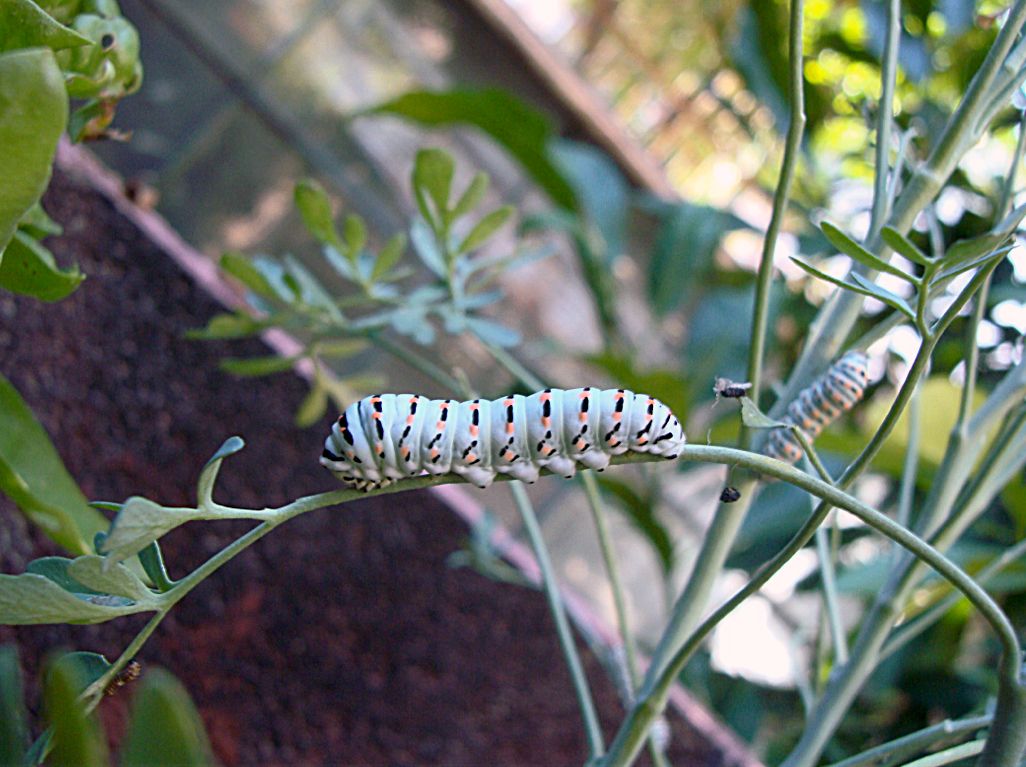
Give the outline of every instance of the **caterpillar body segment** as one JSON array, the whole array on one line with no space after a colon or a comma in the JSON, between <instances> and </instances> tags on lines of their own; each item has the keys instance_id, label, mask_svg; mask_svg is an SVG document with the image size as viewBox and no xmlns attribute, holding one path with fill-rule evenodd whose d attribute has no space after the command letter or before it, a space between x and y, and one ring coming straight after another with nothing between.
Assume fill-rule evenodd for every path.
<instances>
[{"instance_id":1,"label":"caterpillar body segment","mask_svg":"<svg viewBox=\"0 0 1026 767\"><path fill-rule=\"evenodd\" d=\"M815 439L825 428L845 412L851 409L863 398L868 381L868 358L862 351L849 351L838 360L814 383L801 391L788 407L786 414L781 420L787 423L799 426L811 439ZM763 452L768 456L793 464L803 457L803 448L789 429L778 428L771 432Z\"/></svg>"},{"instance_id":2,"label":"caterpillar body segment","mask_svg":"<svg viewBox=\"0 0 1026 767\"><path fill-rule=\"evenodd\" d=\"M602 471L612 457L632 450L675 458L686 440L680 423L667 406L655 398L621 389L604 390L587 387L567 390L547 389L528 396L510 395L493 400L436 400L414 394L383 394L370 396L350 405L331 428L320 461L343 482L366 491L417 474L458 474L479 487L487 487L499 473L529 482L536 481L542 468L569 478L575 474L578 465Z\"/></svg>"}]
</instances>

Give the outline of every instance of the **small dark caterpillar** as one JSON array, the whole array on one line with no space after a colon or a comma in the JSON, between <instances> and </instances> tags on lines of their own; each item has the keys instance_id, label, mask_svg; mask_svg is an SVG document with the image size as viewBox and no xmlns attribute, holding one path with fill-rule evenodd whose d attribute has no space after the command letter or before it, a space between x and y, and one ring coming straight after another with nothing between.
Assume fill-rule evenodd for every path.
<instances>
[{"instance_id":1,"label":"small dark caterpillar","mask_svg":"<svg viewBox=\"0 0 1026 767\"><path fill-rule=\"evenodd\" d=\"M110 696L116 694L119 689L139 678L142 671L141 663L133 659L118 673L104 689L105 695Z\"/></svg>"},{"instance_id":2,"label":"small dark caterpillar","mask_svg":"<svg viewBox=\"0 0 1026 767\"><path fill-rule=\"evenodd\" d=\"M603 390L589 387L571 390L549 389L527 396L511 395L494 400L435 400L413 394L383 394L367 397L349 406L332 427L319 461L345 483L365 491L425 472L432 474L456 473L481 488L489 486L499 472L530 483L536 480L542 467L567 477L574 476L577 464L602 471L612 456L635 450L675 459L686 440L681 425L667 406L655 398L621 389Z\"/></svg>"},{"instance_id":3,"label":"small dark caterpillar","mask_svg":"<svg viewBox=\"0 0 1026 767\"><path fill-rule=\"evenodd\" d=\"M849 351L831 366L826 373L805 389L790 404L782 421L799 426L812 440L845 411L849 410L863 398L868 381L868 357L861 351ZM803 450L790 429L777 428L772 432L763 451L766 455L793 464L802 458Z\"/></svg>"}]
</instances>

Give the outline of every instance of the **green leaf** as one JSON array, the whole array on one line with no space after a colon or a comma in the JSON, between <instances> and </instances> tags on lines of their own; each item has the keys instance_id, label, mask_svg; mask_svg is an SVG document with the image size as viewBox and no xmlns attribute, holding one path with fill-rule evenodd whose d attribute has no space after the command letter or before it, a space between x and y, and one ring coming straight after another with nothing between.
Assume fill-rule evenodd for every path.
<instances>
[{"instance_id":1,"label":"green leaf","mask_svg":"<svg viewBox=\"0 0 1026 767\"><path fill-rule=\"evenodd\" d=\"M76 265L65 271L58 267L50 251L26 233L19 229L9 242L0 265L0 287L12 292L33 297L46 302L55 302L63 299L75 290L85 278Z\"/></svg>"},{"instance_id":2,"label":"green leaf","mask_svg":"<svg viewBox=\"0 0 1026 767\"><path fill-rule=\"evenodd\" d=\"M840 252L871 269L891 274L913 284L918 284L918 279L913 275L908 274L866 249L829 221L823 221L820 225L821 230L831 244Z\"/></svg>"},{"instance_id":3,"label":"green leaf","mask_svg":"<svg viewBox=\"0 0 1026 767\"><path fill-rule=\"evenodd\" d=\"M573 190L580 209L590 228L597 233L595 246L600 252L601 261L608 263L622 253L630 203L630 187L616 163L609 155L590 144L562 139L549 141L548 151L551 159Z\"/></svg>"},{"instance_id":4,"label":"green leaf","mask_svg":"<svg viewBox=\"0 0 1026 767\"><path fill-rule=\"evenodd\" d=\"M91 40L57 21L32 0L4 0L0 5L0 52L29 48L44 47L54 51L92 44Z\"/></svg>"},{"instance_id":5,"label":"green leaf","mask_svg":"<svg viewBox=\"0 0 1026 767\"><path fill-rule=\"evenodd\" d=\"M158 542L154 541L138 553L138 558L144 571L159 592L165 592L174 586L174 582L168 575L163 559L162 553Z\"/></svg>"},{"instance_id":6,"label":"green leaf","mask_svg":"<svg viewBox=\"0 0 1026 767\"><path fill-rule=\"evenodd\" d=\"M276 355L246 358L223 358L218 365L223 370L239 377L258 377L287 371L293 368L299 356L284 357Z\"/></svg>"},{"instance_id":7,"label":"green leaf","mask_svg":"<svg viewBox=\"0 0 1026 767\"><path fill-rule=\"evenodd\" d=\"M489 178L487 174L482 172L478 172L467 187L451 211L451 219L455 220L467 214L473 210L479 205L487 191L489 184Z\"/></svg>"},{"instance_id":8,"label":"green leaf","mask_svg":"<svg viewBox=\"0 0 1026 767\"><path fill-rule=\"evenodd\" d=\"M46 48L35 48L0 54L0 147L4 147L0 157L0 258L14 234L18 223L39 199L48 183L58 140L67 125L68 103L63 78L52 51Z\"/></svg>"},{"instance_id":9,"label":"green leaf","mask_svg":"<svg viewBox=\"0 0 1026 767\"><path fill-rule=\"evenodd\" d=\"M448 220L448 204L455 167L454 159L445 150L429 148L419 150L416 156L412 177L412 183L421 213L437 232L441 232ZM433 209L427 205L426 195L433 202Z\"/></svg>"},{"instance_id":10,"label":"green leaf","mask_svg":"<svg viewBox=\"0 0 1026 767\"><path fill-rule=\"evenodd\" d=\"M99 594L75 594L64 589L48 578L34 573L25 573L18 575L0 574L0 625L20 625L66 623L96 623L103 622L125 615L156 610L160 607L154 598L148 598L143 601L134 602L122 596Z\"/></svg>"},{"instance_id":11,"label":"green leaf","mask_svg":"<svg viewBox=\"0 0 1026 767\"><path fill-rule=\"evenodd\" d=\"M287 268L285 278L287 282L291 278L294 282L294 286L302 300L309 305L324 309L334 316L340 316L333 298L316 277L297 259L290 255L286 255L283 260Z\"/></svg>"},{"instance_id":12,"label":"green leaf","mask_svg":"<svg viewBox=\"0 0 1026 767\"><path fill-rule=\"evenodd\" d=\"M267 278L253 263L249 258L238 252L231 251L223 254L220 260L220 265L223 270L238 280L255 293L266 298L275 298L278 294Z\"/></svg>"},{"instance_id":13,"label":"green leaf","mask_svg":"<svg viewBox=\"0 0 1026 767\"><path fill-rule=\"evenodd\" d=\"M30 561L26 567L26 572L42 575L55 583L66 591L77 594L97 594L102 592L91 589L78 581L70 574L69 568L73 560L68 558L56 556L49 556Z\"/></svg>"},{"instance_id":14,"label":"green leaf","mask_svg":"<svg viewBox=\"0 0 1026 767\"><path fill-rule=\"evenodd\" d=\"M672 537L667 529L658 518L653 500L647 493L644 497L631 486L621 481L603 477L598 480L602 489L616 498L618 502L617 507L624 512L634 527L647 539L658 559L665 577L671 576L675 566L675 555Z\"/></svg>"},{"instance_id":15,"label":"green leaf","mask_svg":"<svg viewBox=\"0 0 1026 767\"><path fill-rule=\"evenodd\" d=\"M23 700L23 684L16 644L0 646L0 765L23 765L23 757L28 745L29 733L27 723L27 714Z\"/></svg>"},{"instance_id":16,"label":"green leaf","mask_svg":"<svg viewBox=\"0 0 1026 767\"><path fill-rule=\"evenodd\" d=\"M151 599L152 594L137 576L122 564L109 562L104 556L88 555L74 559L68 567L68 575L76 581L95 591L106 594L125 597L136 602L145 602Z\"/></svg>"},{"instance_id":17,"label":"green leaf","mask_svg":"<svg viewBox=\"0 0 1026 767\"><path fill-rule=\"evenodd\" d=\"M168 532L189 521L201 518L202 514L198 509L164 507L143 497L133 496L127 500L113 522L109 534L103 543L101 553L107 555L114 561L122 561L136 554Z\"/></svg>"},{"instance_id":18,"label":"green leaf","mask_svg":"<svg viewBox=\"0 0 1026 767\"><path fill-rule=\"evenodd\" d=\"M862 275L856 272L852 272L851 277L853 282L863 288L876 298L886 304L900 311L910 317L914 317L914 311L902 297L885 288L876 284Z\"/></svg>"},{"instance_id":19,"label":"green leaf","mask_svg":"<svg viewBox=\"0 0 1026 767\"><path fill-rule=\"evenodd\" d=\"M0 374L0 490L7 494L35 524L64 549L77 554L92 553L91 541L96 533L107 529L109 523L100 512L90 507L77 485L68 473L45 431L12 385Z\"/></svg>"},{"instance_id":20,"label":"green leaf","mask_svg":"<svg viewBox=\"0 0 1026 767\"><path fill-rule=\"evenodd\" d=\"M53 236L60 235L63 231L63 227L48 216L39 201L28 210L19 222L18 227L33 238L39 240L47 236Z\"/></svg>"},{"instance_id":21,"label":"green leaf","mask_svg":"<svg viewBox=\"0 0 1026 767\"><path fill-rule=\"evenodd\" d=\"M375 262L371 275L371 281L376 282L385 276L400 260L407 243L405 235L400 232L391 238L381 250Z\"/></svg>"},{"instance_id":22,"label":"green leaf","mask_svg":"<svg viewBox=\"0 0 1026 767\"><path fill-rule=\"evenodd\" d=\"M900 311L910 319L915 320L915 314L904 300L892 293L872 283L853 272L852 275L853 281L857 276L862 284L857 284L839 279L817 269L795 257L791 257L792 261L805 271L813 276L846 290L877 299Z\"/></svg>"},{"instance_id":23,"label":"green leaf","mask_svg":"<svg viewBox=\"0 0 1026 767\"><path fill-rule=\"evenodd\" d=\"M240 312L234 314L222 313L211 318L205 328L191 329L185 333L185 338L193 340L214 340L243 338L257 334L264 329L264 323L256 320L245 313Z\"/></svg>"},{"instance_id":24,"label":"green leaf","mask_svg":"<svg viewBox=\"0 0 1026 767\"><path fill-rule=\"evenodd\" d=\"M457 252L461 254L472 250L478 247L486 241L507 221L514 211L512 206L507 205L494 210L482 218L472 229L457 248Z\"/></svg>"},{"instance_id":25,"label":"green leaf","mask_svg":"<svg viewBox=\"0 0 1026 767\"><path fill-rule=\"evenodd\" d=\"M54 765L75 765L79 767L108 767L109 763L105 738L95 717L87 715L78 700L79 693L87 686L84 670L71 659L62 659L50 664L47 672L43 696L47 720L53 729L52 748L47 763Z\"/></svg>"},{"instance_id":26,"label":"green leaf","mask_svg":"<svg viewBox=\"0 0 1026 767\"><path fill-rule=\"evenodd\" d=\"M663 315L685 305L707 285L707 276L714 270L716 253L725 233L748 226L742 220L725 211L708 206L682 202L666 211L652 248L648 273L648 294L656 314Z\"/></svg>"},{"instance_id":27,"label":"green leaf","mask_svg":"<svg viewBox=\"0 0 1026 767\"><path fill-rule=\"evenodd\" d=\"M294 192L294 200L303 220L305 226L312 236L320 242L333 245L340 250L344 250L340 239L333 222L331 202L325 190L319 183L312 179L304 179L296 184Z\"/></svg>"},{"instance_id":28,"label":"green leaf","mask_svg":"<svg viewBox=\"0 0 1026 767\"><path fill-rule=\"evenodd\" d=\"M205 464L197 481L197 499L200 506L209 505L212 501L212 496L214 485L224 459L241 451L245 446L244 440L238 436L232 436L224 442Z\"/></svg>"},{"instance_id":29,"label":"green leaf","mask_svg":"<svg viewBox=\"0 0 1026 767\"><path fill-rule=\"evenodd\" d=\"M102 654L85 651L72 651L59 656L57 662L63 664L69 663L75 665L80 673L79 679L80 685L79 694L105 674L110 669L111 664Z\"/></svg>"},{"instance_id":30,"label":"green leaf","mask_svg":"<svg viewBox=\"0 0 1026 767\"><path fill-rule=\"evenodd\" d=\"M933 263L932 259L921 251L912 241L892 227L886 226L881 229L881 237L885 243L897 253L903 256L914 263L927 267Z\"/></svg>"},{"instance_id":31,"label":"green leaf","mask_svg":"<svg viewBox=\"0 0 1026 767\"><path fill-rule=\"evenodd\" d=\"M367 240L367 231L363 219L358 216L352 214L347 216L344 222L344 234L350 260L354 260L365 247Z\"/></svg>"},{"instance_id":32,"label":"green leaf","mask_svg":"<svg viewBox=\"0 0 1026 767\"><path fill-rule=\"evenodd\" d=\"M297 427L304 428L311 426L319 421L326 411L328 402L326 389L318 383L314 384L298 408L294 417L294 422Z\"/></svg>"},{"instance_id":33,"label":"green leaf","mask_svg":"<svg viewBox=\"0 0 1026 767\"><path fill-rule=\"evenodd\" d=\"M445 91L411 91L393 100L373 107L363 114L394 114L427 126L463 124L472 125L488 134L518 160L525 170L556 204L563 208L577 209L577 201L574 191L561 172L550 158L548 144L555 134L549 120L543 115L510 93L499 89L461 90Z\"/></svg>"},{"instance_id":34,"label":"green leaf","mask_svg":"<svg viewBox=\"0 0 1026 767\"><path fill-rule=\"evenodd\" d=\"M433 234L427 223L416 219L411 225L410 234L410 239L415 252L428 269L438 276L444 278L446 274L446 268L444 259Z\"/></svg>"},{"instance_id":35,"label":"green leaf","mask_svg":"<svg viewBox=\"0 0 1026 767\"><path fill-rule=\"evenodd\" d=\"M744 425L750 428L758 428L762 429L769 428L789 427L790 424L772 419L763 413L754 402L749 397L743 396L741 399L741 414Z\"/></svg>"},{"instance_id":36,"label":"green leaf","mask_svg":"<svg viewBox=\"0 0 1026 767\"><path fill-rule=\"evenodd\" d=\"M503 348L515 346L520 342L520 333L496 322L482 318L469 316L465 318L467 327L480 339L487 344Z\"/></svg>"},{"instance_id":37,"label":"green leaf","mask_svg":"<svg viewBox=\"0 0 1026 767\"><path fill-rule=\"evenodd\" d=\"M969 270L982 266L996 259L1004 258L1013 248L1013 244L1005 246L968 260L962 260L949 266L938 273L936 279L938 282L943 281Z\"/></svg>"},{"instance_id":38,"label":"green leaf","mask_svg":"<svg viewBox=\"0 0 1026 767\"><path fill-rule=\"evenodd\" d=\"M204 727L197 711L181 683L166 671L154 667L147 672L134 697L127 734L121 755L120 767L148 767L159 764L176 765L182 767L205 767L216 764Z\"/></svg>"}]
</instances>

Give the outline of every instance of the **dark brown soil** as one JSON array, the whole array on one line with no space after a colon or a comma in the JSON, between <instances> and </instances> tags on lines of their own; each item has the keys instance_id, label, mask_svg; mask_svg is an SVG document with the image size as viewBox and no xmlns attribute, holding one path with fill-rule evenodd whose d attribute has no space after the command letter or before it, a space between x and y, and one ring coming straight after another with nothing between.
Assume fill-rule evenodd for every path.
<instances>
[{"instance_id":1,"label":"dark brown soil","mask_svg":"<svg viewBox=\"0 0 1026 767\"><path fill-rule=\"evenodd\" d=\"M238 557L191 594L160 627L139 656L144 665L162 664L183 680L202 713L218 757L224 764L581 765L586 756L579 715L544 602L536 591L496 584L469 570L450 570L444 561L468 533L458 519L429 494L414 492L311 513L283 527ZM4 295L0 299L0 364L52 435L66 464L90 498L120 500L137 493L167 504L190 504L197 474L207 457L231 434L243 435L249 446L223 466L219 499L242 506L278 505L300 495L333 488L333 480L315 461L327 424L298 431L290 419L306 385L291 374L242 382L217 370L219 357L268 353L259 342L217 344L182 340L183 331L201 325L220 308L96 192L58 173L45 200L48 212L65 226L65 234L49 243L61 263L78 262L90 277L72 297L53 306ZM0 627L0 641L17 641L30 677L46 652L57 647L93 650L114 658L146 618L136 617L97 626ZM247 524L193 523L167 537L163 547L173 576L182 575L242 532ZM29 559L56 551L5 499L0 499L0 571L20 573ZM724 758L698 734L676 722L671 757L677 766L724 764ZM605 727L610 734L621 716L618 701L592 654L583 654ZM104 717L117 736L131 695L121 694L104 703Z\"/></svg>"}]
</instances>

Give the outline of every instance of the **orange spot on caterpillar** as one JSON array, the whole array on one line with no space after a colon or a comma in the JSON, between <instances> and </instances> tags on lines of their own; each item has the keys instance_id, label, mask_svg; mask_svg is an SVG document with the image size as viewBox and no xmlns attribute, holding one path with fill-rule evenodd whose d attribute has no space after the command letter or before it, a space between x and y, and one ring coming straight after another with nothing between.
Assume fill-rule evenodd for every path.
<instances>
[{"instance_id":1,"label":"orange spot on caterpillar","mask_svg":"<svg viewBox=\"0 0 1026 767\"><path fill-rule=\"evenodd\" d=\"M514 432L514 425L511 421L506 424L506 428L505 430L507 434L511 434L511 436Z\"/></svg>"},{"instance_id":2,"label":"orange spot on caterpillar","mask_svg":"<svg viewBox=\"0 0 1026 767\"><path fill-rule=\"evenodd\" d=\"M469 453L466 457L466 459L465 459L468 464L472 464L478 460L476 455L473 453Z\"/></svg>"},{"instance_id":3,"label":"orange spot on caterpillar","mask_svg":"<svg viewBox=\"0 0 1026 767\"><path fill-rule=\"evenodd\" d=\"M432 448L430 452L430 456L431 458L435 458L439 456L440 452L438 448Z\"/></svg>"},{"instance_id":4,"label":"orange spot on caterpillar","mask_svg":"<svg viewBox=\"0 0 1026 767\"><path fill-rule=\"evenodd\" d=\"M546 416L542 416L541 421L543 427L547 429L551 427L551 417Z\"/></svg>"},{"instance_id":5,"label":"orange spot on caterpillar","mask_svg":"<svg viewBox=\"0 0 1026 767\"><path fill-rule=\"evenodd\" d=\"M622 420L622 412L615 411L611 414L613 422L618 422Z\"/></svg>"},{"instance_id":6,"label":"orange spot on caterpillar","mask_svg":"<svg viewBox=\"0 0 1026 767\"><path fill-rule=\"evenodd\" d=\"M470 435L475 437L478 436L479 431L479 427L474 425L470 425L469 427L469 431Z\"/></svg>"},{"instance_id":7,"label":"orange spot on caterpillar","mask_svg":"<svg viewBox=\"0 0 1026 767\"><path fill-rule=\"evenodd\" d=\"M372 419L379 420L381 419L382 415L382 413L378 412L374 412L370 415L372 415Z\"/></svg>"},{"instance_id":8,"label":"orange spot on caterpillar","mask_svg":"<svg viewBox=\"0 0 1026 767\"><path fill-rule=\"evenodd\" d=\"M436 426L435 429L439 432L444 431L445 427L445 422L440 420L436 422Z\"/></svg>"},{"instance_id":9,"label":"orange spot on caterpillar","mask_svg":"<svg viewBox=\"0 0 1026 767\"><path fill-rule=\"evenodd\" d=\"M580 412L579 415L579 421L582 422L586 422L588 419L588 414L585 412Z\"/></svg>"},{"instance_id":10,"label":"orange spot on caterpillar","mask_svg":"<svg viewBox=\"0 0 1026 767\"><path fill-rule=\"evenodd\" d=\"M407 425L411 425L414 423L415 417L413 414L409 414L406 419L406 423Z\"/></svg>"}]
</instances>

